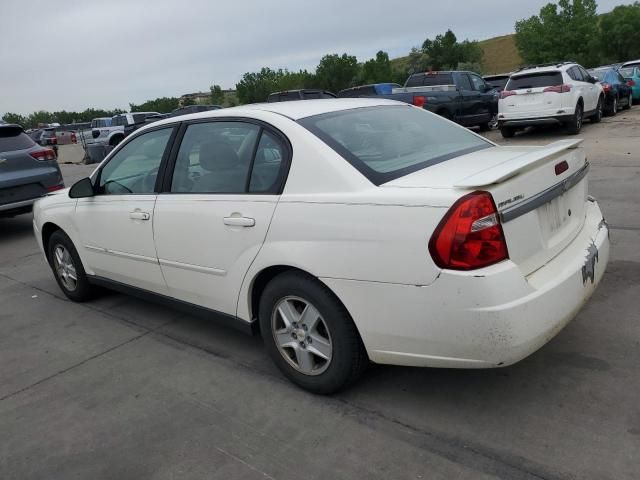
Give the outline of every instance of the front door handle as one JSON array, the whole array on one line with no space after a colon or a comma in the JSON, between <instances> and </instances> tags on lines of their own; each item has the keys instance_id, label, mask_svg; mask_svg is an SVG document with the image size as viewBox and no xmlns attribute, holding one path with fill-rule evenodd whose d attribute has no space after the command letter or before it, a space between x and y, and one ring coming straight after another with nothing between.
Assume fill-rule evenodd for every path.
<instances>
[{"instance_id":1,"label":"front door handle","mask_svg":"<svg viewBox=\"0 0 640 480\"><path fill-rule=\"evenodd\" d=\"M225 225L232 226L251 227L255 226L255 219L247 217L237 217L225 217L223 221Z\"/></svg>"},{"instance_id":2,"label":"front door handle","mask_svg":"<svg viewBox=\"0 0 640 480\"><path fill-rule=\"evenodd\" d=\"M136 211L131 211L129 215L130 218L136 220L141 220L145 221L150 219L150 215L148 212Z\"/></svg>"}]
</instances>

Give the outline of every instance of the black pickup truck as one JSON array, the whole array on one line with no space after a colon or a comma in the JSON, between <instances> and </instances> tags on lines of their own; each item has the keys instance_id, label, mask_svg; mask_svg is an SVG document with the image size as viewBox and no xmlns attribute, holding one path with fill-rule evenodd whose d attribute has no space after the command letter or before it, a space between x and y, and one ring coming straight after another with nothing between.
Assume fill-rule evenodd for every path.
<instances>
[{"instance_id":1,"label":"black pickup truck","mask_svg":"<svg viewBox=\"0 0 640 480\"><path fill-rule=\"evenodd\" d=\"M404 87L392 88L392 93L378 96L390 99L412 104L423 108L465 126L478 126L482 129L488 129L492 127L498 111L498 92L479 75L472 72L460 71L431 71L411 75L405 83Z\"/></svg>"}]
</instances>

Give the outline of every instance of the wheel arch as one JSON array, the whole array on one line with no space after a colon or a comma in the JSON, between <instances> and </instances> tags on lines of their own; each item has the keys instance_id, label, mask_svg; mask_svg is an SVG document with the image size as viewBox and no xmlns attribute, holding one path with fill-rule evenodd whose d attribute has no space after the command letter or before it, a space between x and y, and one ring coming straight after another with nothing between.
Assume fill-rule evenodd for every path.
<instances>
[{"instance_id":1,"label":"wheel arch","mask_svg":"<svg viewBox=\"0 0 640 480\"><path fill-rule=\"evenodd\" d=\"M48 261L50 261L49 254L48 244L50 239L54 232L59 230L65 232L60 226L53 222L45 222L41 229L42 243L44 252L46 257Z\"/></svg>"},{"instance_id":2,"label":"wheel arch","mask_svg":"<svg viewBox=\"0 0 640 480\"><path fill-rule=\"evenodd\" d=\"M283 264L279 264L266 267L259 271L253 278L249 285L248 294L248 306L250 319L257 321L257 316L259 308L259 303L265 288L272 279L281 274L287 272L294 272L301 273L317 281L327 289L345 309L349 315L349 317L353 320L351 313L345 304L340 298L328 285L315 275L301 268L295 266ZM354 321L358 335L362 338L356 322Z\"/></svg>"}]
</instances>

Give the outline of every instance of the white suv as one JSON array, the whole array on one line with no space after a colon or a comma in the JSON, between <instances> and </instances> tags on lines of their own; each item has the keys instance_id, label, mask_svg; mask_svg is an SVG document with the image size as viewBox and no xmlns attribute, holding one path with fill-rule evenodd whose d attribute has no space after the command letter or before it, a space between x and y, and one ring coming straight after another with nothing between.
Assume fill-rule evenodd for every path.
<instances>
[{"instance_id":1,"label":"white suv","mask_svg":"<svg viewBox=\"0 0 640 480\"><path fill-rule=\"evenodd\" d=\"M523 68L512 75L500 96L498 122L503 137L508 138L513 136L517 130L533 125L557 124L566 125L570 134L578 134L585 117L596 123L602 119L604 96L601 85L580 65L568 62L541 65Z\"/></svg>"}]
</instances>

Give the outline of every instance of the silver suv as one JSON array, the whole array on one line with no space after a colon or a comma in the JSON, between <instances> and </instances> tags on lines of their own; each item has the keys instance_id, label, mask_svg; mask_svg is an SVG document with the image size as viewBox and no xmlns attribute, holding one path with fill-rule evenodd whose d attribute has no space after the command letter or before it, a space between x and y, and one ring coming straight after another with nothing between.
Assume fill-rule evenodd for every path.
<instances>
[{"instance_id":1,"label":"silver suv","mask_svg":"<svg viewBox=\"0 0 640 480\"><path fill-rule=\"evenodd\" d=\"M50 192L64 188L64 182L57 161L55 152L50 148L41 146L34 142L32 138L25 134L21 126L13 124L0 124L0 217L13 216L18 214L30 212L35 201Z\"/></svg>"}]
</instances>

